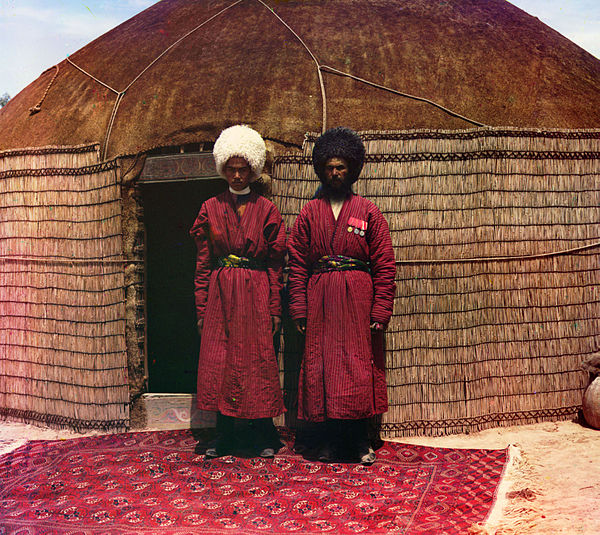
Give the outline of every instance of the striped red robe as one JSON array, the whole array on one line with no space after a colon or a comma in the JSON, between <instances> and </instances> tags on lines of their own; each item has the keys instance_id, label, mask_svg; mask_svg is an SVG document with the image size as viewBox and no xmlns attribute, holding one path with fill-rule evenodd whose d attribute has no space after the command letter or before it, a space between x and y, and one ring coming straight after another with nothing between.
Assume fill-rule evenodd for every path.
<instances>
[{"instance_id":1,"label":"striped red robe","mask_svg":"<svg viewBox=\"0 0 600 535\"><path fill-rule=\"evenodd\" d=\"M351 195L345 201L336 222L328 199L323 198L310 201L301 211L292 230L289 241L290 269L289 278L290 310L293 320L307 318L305 350L300 374L298 415L301 419L318 422L329 418L342 419L360 419L383 413L387 410L387 394L382 332L371 333L370 324L376 322L387 324L391 318L395 288L395 261L388 225L378 208L371 202L357 195ZM312 274L312 266L324 255L343 255L370 263L371 273L357 270L347 271L334 271ZM366 223L364 237L353 230Z\"/></svg>"},{"instance_id":2,"label":"striped red robe","mask_svg":"<svg viewBox=\"0 0 600 535\"><path fill-rule=\"evenodd\" d=\"M278 366L273 345L271 316L281 316L282 271L286 246L285 230L280 213L270 201L252 192L241 217L237 212L234 195L227 191L204 202L190 232L197 244L197 257L195 277L195 296L198 319L203 319L197 386L197 405L200 409L216 411L229 416L248 419L274 417L284 412L283 402L278 373ZM266 271L234 267L213 268L215 259L229 254L257 259L266 263Z\"/></svg>"}]
</instances>

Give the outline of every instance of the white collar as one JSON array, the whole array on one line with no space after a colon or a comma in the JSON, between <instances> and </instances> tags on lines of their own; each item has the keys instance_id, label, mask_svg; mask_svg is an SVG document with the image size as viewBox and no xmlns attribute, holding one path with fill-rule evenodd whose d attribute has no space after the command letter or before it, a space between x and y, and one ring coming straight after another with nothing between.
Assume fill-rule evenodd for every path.
<instances>
[{"instance_id":1,"label":"white collar","mask_svg":"<svg viewBox=\"0 0 600 535\"><path fill-rule=\"evenodd\" d=\"M240 191L237 191L231 188L231 186L229 186L229 190L232 194L237 195L246 195L251 193L251 190L249 186Z\"/></svg>"}]
</instances>

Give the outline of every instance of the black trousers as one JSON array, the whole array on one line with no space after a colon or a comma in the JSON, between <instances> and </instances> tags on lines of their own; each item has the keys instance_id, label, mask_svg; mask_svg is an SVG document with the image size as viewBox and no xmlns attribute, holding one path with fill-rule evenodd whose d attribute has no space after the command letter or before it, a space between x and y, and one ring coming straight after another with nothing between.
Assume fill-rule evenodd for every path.
<instances>
[{"instance_id":1,"label":"black trousers","mask_svg":"<svg viewBox=\"0 0 600 535\"><path fill-rule=\"evenodd\" d=\"M282 444L272 418L248 419L242 419L217 413L217 448L228 451L254 449L260 451L266 448L273 448L276 452L282 445Z\"/></svg>"},{"instance_id":2,"label":"black trousers","mask_svg":"<svg viewBox=\"0 0 600 535\"><path fill-rule=\"evenodd\" d=\"M347 457L354 458L359 450L370 447L378 448L380 443L378 428L374 437L374 422L372 418L352 419L329 419L324 422L312 422L300 421L296 431L295 450L300 451L304 450L315 451L325 446L332 448L337 456L343 458Z\"/></svg>"}]
</instances>

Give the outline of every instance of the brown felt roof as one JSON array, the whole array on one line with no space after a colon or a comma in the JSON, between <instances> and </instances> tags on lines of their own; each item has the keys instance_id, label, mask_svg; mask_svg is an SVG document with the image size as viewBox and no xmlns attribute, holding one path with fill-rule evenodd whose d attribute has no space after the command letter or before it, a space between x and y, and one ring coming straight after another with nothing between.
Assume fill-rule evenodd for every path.
<instances>
[{"instance_id":1,"label":"brown felt roof","mask_svg":"<svg viewBox=\"0 0 600 535\"><path fill-rule=\"evenodd\" d=\"M326 65L410 94L429 99L476 121L493 126L583 128L600 126L600 61L539 21L504 0L272 0L265 0L302 38L322 65ZM322 104L316 64L303 46L259 0L243 0L175 46L136 81L121 100L108 145L108 156L130 154L156 147L214 140L222 128L242 121L253 126L267 138L301 145L304 132L321 130ZM56 69L50 68L0 110L0 149L104 141L116 95L64 60L38 114L29 115L29 108L39 103ZM180 37L222 9L233 4L234 0L163 0L80 49L69 59L116 90L123 89L155 58ZM465 128L473 126L424 103L406 99L341 76L323 72L328 105L327 126L346 125L356 129Z\"/></svg>"}]
</instances>

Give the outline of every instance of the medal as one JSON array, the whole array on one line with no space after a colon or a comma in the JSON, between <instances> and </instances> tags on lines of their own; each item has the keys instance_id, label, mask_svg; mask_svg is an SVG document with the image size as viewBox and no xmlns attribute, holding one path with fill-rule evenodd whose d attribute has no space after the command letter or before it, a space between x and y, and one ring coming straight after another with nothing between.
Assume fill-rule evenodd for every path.
<instances>
[{"instance_id":1,"label":"medal","mask_svg":"<svg viewBox=\"0 0 600 535\"><path fill-rule=\"evenodd\" d=\"M367 228L367 222L354 217L350 217L348 221L349 226L348 228L348 232L352 232L363 237L365 236L365 232Z\"/></svg>"}]
</instances>

